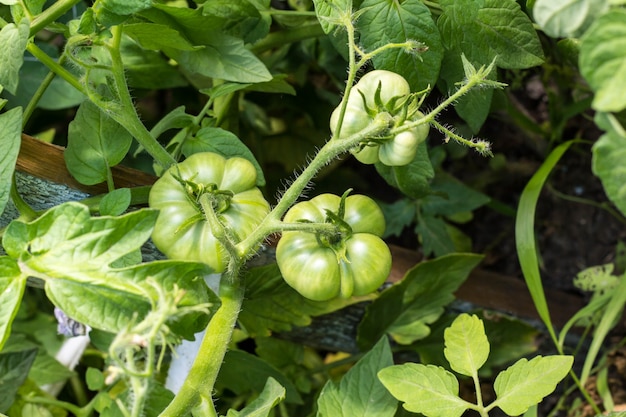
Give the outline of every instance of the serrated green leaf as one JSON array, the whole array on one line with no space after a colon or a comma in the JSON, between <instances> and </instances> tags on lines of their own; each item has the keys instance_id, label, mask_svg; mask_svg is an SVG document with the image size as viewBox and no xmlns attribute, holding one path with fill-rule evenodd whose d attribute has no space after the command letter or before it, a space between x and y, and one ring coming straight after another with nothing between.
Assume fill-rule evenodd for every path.
<instances>
[{"instance_id":1,"label":"serrated green leaf","mask_svg":"<svg viewBox=\"0 0 626 417\"><path fill-rule=\"evenodd\" d=\"M381 163L376 163L376 170L385 180L388 184L398 189L405 195L414 199L420 199L427 195L430 191L429 183L434 176L434 171L430 160L428 156L428 151L426 146L419 146L417 152L416 156L410 164L403 166L388 166Z\"/></svg>"},{"instance_id":2,"label":"serrated green leaf","mask_svg":"<svg viewBox=\"0 0 626 417\"><path fill-rule=\"evenodd\" d=\"M373 62L375 68L393 71L405 77L409 83L412 91L421 91L436 84L443 55L443 48L439 32L428 7L418 0L408 0L401 2L397 2L373 0L365 0L360 7L362 11L357 22L357 28L360 32L360 42L366 50L370 51L390 43L402 43L408 40L415 40L424 44L428 49L425 53L415 54L410 54L401 49L390 49L375 56Z\"/></svg>"},{"instance_id":3,"label":"serrated green leaf","mask_svg":"<svg viewBox=\"0 0 626 417\"><path fill-rule=\"evenodd\" d=\"M124 25L124 34L129 36L145 49L154 50L161 50L164 48L171 48L181 50L186 50L191 51L201 49L203 47L194 45L179 32L170 26L164 24L148 23L135 23Z\"/></svg>"},{"instance_id":4,"label":"serrated green leaf","mask_svg":"<svg viewBox=\"0 0 626 417\"><path fill-rule=\"evenodd\" d=\"M26 276L22 275L20 270L16 262L8 257L4 256L0 258L0 352L11 332L11 327L14 319L18 311L26 285Z\"/></svg>"},{"instance_id":5,"label":"serrated green leaf","mask_svg":"<svg viewBox=\"0 0 626 417\"><path fill-rule=\"evenodd\" d=\"M378 371L393 365L393 359L388 341L385 336L367 353L342 377L338 385L330 379L325 385L317 401L318 409L317 417L350 417L354 416L365 417L393 417L397 407L397 403L377 378Z\"/></svg>"},{"instance_id":6,"label":"serrated green leaf","mask_svg":"<svg viewBox=\"0 0 626 417\"><path fill-rule=\"evenodd\" d=\"M538 403L546 396L553 392L558 384L568 373L573 363L573 356L538 356L529 361L525 358L519 360L515 364L498 374L494 383L494 389L498 398L491 404L491 408L497 406L509 415L515 416L523 413L530 407Z\"/></svg>"},{"instance_id":7,"label":"serrated green leaf","mask_svg":"<svg viewBox=\"0 0 626 417\"><path fill-rule=\"evenodd\" d=\"M241 411L229 410L226 417L267 417L272 409L280 402L285 399L286 392L284 387L277 381L273 378L269 377L260 395L243 409Z\"/></svg>"},{"instance_id":8,"label":"serrated green leaf","mask_svg":"<svg viewBox=\"0 0 626 417\"><path fill-rule=\"evenodd\" d=\"M266 7L258 2L247 0L241 0L234 2L231 0L214 0L203 3L203 14L218 17L222 19L224 23L225 33L242 39L246 44L255 42L265 37L269 32L272 20L271 13L260 13L269 11L269 7Z\"/></svg>"},{"instance_id":9,"label":"serrated green leaf","mask_svg":"<svg viewBox=\"0 0 626 417\"><path fill-rule=\"evenodd\" d=\"M298 404L302 403L302 399L294 384L279 370L257 356L238 350L230 350L226 354L216 382L216 390L228 389L239 395L258 393L262 392L267 379L271 377L280 383L284 388L286 393L285 402Z\"/></svg>"},{"instance_id":10,"label":"serrated green leaf","mask_svg":"<svg viewBox=\"0 0 626 417\"><path fill-rule=\"evenodd\" d=\"M432 192L421 201L420 206L423 213L432 215L447 216L451 216L461 212L470 211L474 210L488 203L491 199L484 194L469 187L451 175L444 172L438 172L430 186Z\"/></svg>"},{"instance_id":11,"label":"serrated green leaf","mask_svg":"<svg viewBox=\"0 0 626 417\"><path fill-rule=\"evenodd\" d=\"M444 332L444 339L445 343L444 354L449 363L451 368L456 372L466 376L477 376L480 368L484 365L488 358L490 350L490 346L485 333L483 322L475 315L461 314L454 321Z\"/></svg>"},{"instance_id":12,"label":"serrated green leaf","mask_svg":"<svg viewBox=\"0 0 626 417\"><path fill-rule=\"evenodd\" d=\"M537 0L533 7L533 18L546 34L554 38L561 38L578 37L583 34L596 17L605 12L608 7L608 0Z\"/></svg>"},{"instance_id":13,"label":"serrated green leaf","mask_svg":"<svg viewBox=\"0 0 626 417\"><path fill-rule=\"evenodd\" d=\"M357 342L362 350L368 349L381 337L385 334L390 334L397 342L408 344L425 337L430 333L428 325L433 323L443 314L445 306L455 299L453 294L467 277L471 271L480 261L483 257L473 254L451 254L420 263L410 270L401 282L386 290L372 303L366 308L366 312L357 330Z\"/></svg>"},{"instance_id":14,"label":"serrated green leaf","mask_svg":"<svg viewBox=\"0 0 626 417\"><path fill-rule=\"evenodd\" d=\"M606 121L606 115L598 114L595 121L603 128L609 131L601 136L594 144L592 148L592 170L595 175L600 178L605 191L608 197L623 214L626 215L626 183L624 180L626 173L626 164L624 163L626 156L626 136L621 129L611 127L610 123Z\"/></svg>"},{"instance_id":15,"label":"serrated green leaf","mask_svg":"<svg viewBox=\"0 0 626 417\"><path fill-rule=\"evenodd\" d=\"M470 404L459 398L459 385L455 376L443 368L437 366L409 363L401 365L395 365L382 370L377 374L380 380L393 396L403 402L403 406L406 410L416 413L420 413L428 417L460 417Z\"/></svg>"},{"instance_id":16,"label":"serrated green leaf","mask_svg":"<svg viewBox=\"0 0 626 417\"><path fill-rule=\"evenodd\" d=\"M0 137L0 147L3 151L0 155L0 216L3 212L10 197L13 176L21 142L22 120L22 112L21 108L14 108L4 113L0 114L0 126L2 126L2 134Z\"/></svg>"},{"instance_id":17,"label":"serrated green leaf","mask_svg":"<svg viewBox=\"0 0 626 417\"><path fill-rule=\"evenodd\" d=\"M117 216L125 212L129 207L131 200L131 193L129 188L119 188L105 195L100 202L98 210L101 215Z\"/></svg>"},{"instance_id":18,"label":"serrated green leaf","mask_svg":"<svg viewBox=\"0 0 626 417\"><path fill-rule=\"evenodd\" d=\"M29 33L30 27L28 19L24 18L18 24L10 23L4 26L0 31L0 45L3 45L0 49L0 85L4 87L11 94L15 95L19 82L19 70L23 63L24 52L28 43Z\"/></svg>"},{"instance_id":19,"label":"serrated green leaf","mask_svg":"<svg viewBox=\"0 0 626 417\"><path fill-rule=\"evenodd\" d=\"M334 30L337 26L342 24L342 20L346 15L350 16L352 12L352 0L313 0L316 14L324 33L328 34Z\"/></svg>"},{"instance_id":20,"label":"serrated green leaf","mask_svg":"<svg viewBox=\"0 0 626 417\"><path fill-rule=\"evenodd\" d=\"M422 245L424 254L427 256L434 253L437 257L455 252L455 244L448 232L448 227L444 220L438 217L427 215L423 215L419 217L419 221L415 228L415 232L420 238Z\"/></svg>"},{"instance_id":21,"label":"serrated green leaf","mask_svg":"<svg viewBox=\"0 0 626 417\"><path fill-rule=\"evenodd\" d=\"M303 297L284 282L277 265L273 263L262 267L251 268L243 278L246 283L246 291L242 309L239 318L240 323L251 336L268 336L275 332L285 332L291 330L293 326L308 326L311 322L311 317L329 313L350 304L350 300L340 299L324 302L316 302Z\"/></svg>"},{"instance_id":22,"label":"serrated green leaf","mask_svg":"<svg viewBox=\"0 0 626 417\"><path fill-rule=\"evenodd\" d=\"M241 157L246 159L254 165L257 173L257 179L256 186L261 187L265 185L265 178L262 169L254 155L246 145L233 133L220 128L212 127L207 127L199 129L194 136L187 139L183 145L182 149L183 153L187 157L195 153L202 152L210 152L217 153L227 158L236 157Z\"/></svg>"},{"instance_id":23,"label":"serrated green leaf","mask_svg":"<svg viewBox=\"0 0 626 417\"><path fill-rule=\"evenodd\" d=\"M23 384L27 377L29 371L37 355L37 349L31 349L23 351L17 352L0 353L0 412L6 412L13 402L20 386Z\"/></svg>"},{"instance_id":24,"label":"serrated green leaf","mask_svg":"<svg viewBox=\"0 0 626 417\"><path fill-rule=\"evenodd\" d=\"M132 136L121 125L105 114L94 104L89 101L85 101L80 106L73 121L69 123L68 144L64 154L65 160L69 171L80 182L87 185L97 184L106 181L110 167L117 165L126 155L132 142Z\"/></svg>"},{"instance_id":25,"label":"serrated green leaf","mask_svg":"<svg viewBox=\"0 0 626 417\"><path fill-rule=\"evenodd\" d=\"M404 228L415 222L416 218L416 204L413 200L406 198L402 198L393 203L388 204L383 202L378 202L378 203L382 210L385 217L386 225L385 233L383 234L383 238L391 236L400 236Z\"/></svg>"},{"instance_id":26,"label":"serrated green leaf","mask_svg":"<svg viewBox=\"0 0 626 417\"><path fill-rule=\"evenodd\" d=\"M178 305L184 306L211 303L216 308L219 304L219 299L211 293L201 277L210 271L205 264L171 261L160 261L117 268L110 266L113 262L138 249L149 237L157 214L152 210L140 210L117 217L104 216L91 218L87 207L77 203L65 203L50 210L36 220L30 223L15 221L8 226L3 237L3 246L8 254L19 261L30 275L44 280L46 293L51 301L73 319L97 329L115 332L142 318L160 298L156 285L171 293L176 287L185 292ZM172 330L189 339L206 324L208 317L202 313L194 313L183 322L170 323Z\"/></svg>"},{"instance_id":27,"label":"serrated green leaf","mask_svg":"<svg viewBox=\"0 0 626 417\"><path fill-rule=\"evenodd\" d=\"M581 39L579 64L582 75L589 83L595 94L592 105L595 110L606 112L618 112L626 108L626 99L623 93L626 89L626 9L616 8L599 17L591 26Z\"/></svg>"}]
</instances>

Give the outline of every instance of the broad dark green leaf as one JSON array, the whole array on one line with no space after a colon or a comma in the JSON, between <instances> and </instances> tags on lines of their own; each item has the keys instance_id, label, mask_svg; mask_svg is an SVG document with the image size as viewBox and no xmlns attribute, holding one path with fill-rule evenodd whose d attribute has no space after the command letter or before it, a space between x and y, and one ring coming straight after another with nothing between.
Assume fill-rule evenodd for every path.
<instances>
[{"instance_id":1,"label":"broad dark green leaf","mask_svg":"<svg viewBox=\"0 0 626 417\"><path fill-rule=\"evenodd\" d=\"M21 142L22 120L22 112L21 108L14 108L4 113L0 114L0 126L2 126L2 133L0 136L0 147L2 151L0 155L0 216L3 212L10 197L13 176Z\"/></svg>"},{"instance_id":2,"label":"broad dark green leaf","mask_svg":"<svg viewBox=\"0 0 626 417\"><path fill-rule=\"evenodd\" d=\"M303 297L285 283L276 264L271 264L261 267L251 268L244 277L246 284L246 292L241 313L239 317L239 321L248 333L253 336L268 336L275 332L283 332L288 331L294 326L308 326L311 322L311 317L328 313L339 309L354 301L340 299L324 302L316 302Z\"/></svg>"},{"instance_id":3,"label":"broad dark green leaf","mask_svg":"<svg viewBox=\"0 0 626 417\"><path fill-rule=\"evenodd\" d=\"M443 48L439 32L428 7L418 0L395 1L365 0L360 7L363 12L357 21L357 27L360 31L360 41L366 50L370 51L390 43L402 43L408 40L415 40L424 44L428 49L426 53L410 54L401 49L390 49L373 57L373 63L376 69L386 69L403 75L409 83L412 91L420 91L436 84L443 55Z\"/></svg>"},{"instance_id":4,"label":"broad dark green leaf","mask_svg":"<svg viewBox=\"0 0 626 417\"><path fill-rule=\"evenodd\" d=\"M277 381L273 378L269 377L260 395L243 409L239 411L233 410L229 410L226 417L267 417L272 409L280 402L284 400L286 395L285 388Z\"/></svg>"},{"instance_id":5,"label":"broad dark green leaf","mask_svg":"<svg viewBox=\"0 0 626 417\"><path fill-rule=\"evenodd\" d=\"M64 154L69 172L80 182L87 185L97 184L106 181L109 174L110 167L117 165L126 155L132 142L132 136L121 125L105 114L95 105L89 101L85 101L80 106L73 121L69 125L68 144Z\"/></svg>"},{"instance_id":6,"label":"broad dark green leaf","mask_svg":"<svg viewBox=\"0 0 626 417\"><path fill-rule=\"evenodd\" d=\"M4 353L0 353L0 412L6 412L14 401L19 388L24 382L35 359L37 354L37 349L24 350L26 351Z\"/></svg>"},{"instance_id":7,"label":"broad dark green leaf","mask_svg":"<svg viewBox=\"0 0 626 417\"><path fill-rule=\"evenodd\" d=\"M414 232L419 236L422 246L423 253L427 256L434 254L440 256L455 252L456 248L455 242L449 232L448 226L442 218L429 215L420 215Z\"/></svg>"},{"instance_id":8,"label":"broad dark green leaf","mask_svg":"<svg viewBox=\"0 0 626 417\"><path fill-rule=\"evenodd\" d=\"M195 153L202 152L212 152L222 155L227 158L236 157L241 157L247 159L255 166L257 174L257 180L256 185L260 187L265 185L265 180L262 168L249 148L233 133L223 129L214 127L206 127L200 129L194 136L187 139L183 145L182 149L183 153L187 157Z\"/></svg>"},{"instance_id":9,"label":"broad dark green leaf","mask_svg":"<svg viewBox=\"0 0 626 417\"><path fill-rule=\"evenodd\" d=\"M177 30L165 24L147 23L133 23L124 25L124 33L129 36L145 49L154 50L161 50L164 48L171 48L181 50L187 50L191 51L201 49L201 46L195 46Z\"/></svg>"},{"instance_id":10,"label":"broad dark green leaf","mask_svg":"<svg viewBox=\"0 0 626 417\"><path fill-rule=\"evenodd\" d=\"M119 188L105 195L102 199L99 205L98 210L101 215L117 216L125 212L129 207L131 200L131 193L129 188Z\"/></svg>"},{"instance_id":11,"label":"broad dark green leaf","mask_svg":"<svg viewBox=\"0 0 626 417\"><path fill-rule=\"evenodd\" d=\"M121 15L128 15L139 12L150 7L153 2L150 0L101 0L102 6L106 8L110 11L116 14Z\"/></svg>"},{"instance_id":12,"label":"broad dark green leaf","mask_svg":"<svg viewBox=\"0 0 626 417\"><path fill-rule=\"evenodd\" d=\"M589 83L595 94L592 105L595 110L607 112L618 112L626 108L626 98L623 93L626 89L626 11L622 8L615 8L609 13L604 14L595 21L581 39L579 63L581 72L584 77Z\"/></svg>"},{"instance_id":13,"label":"broad dark green leaf","mask_svg":"<svg viewBox=\"0 0 626 417\"><path fill-rule=\"evenodd\" d=\"M422 200L420 207L424 214L446 216L451 216L461 212L472 211L488 203L490 199L488 196L469 187L457 179L443 171L439 171L430 185L431 193Z\"/></svg>"},{"instance_id":14,"label":"broad dark green leaf","mask_svg":"<svg viewBox=\"0 0 626 417\"><path fill-rule=\"evenodd\" d=\"M257 393L261 393L268 378L273 378L281 385L285 388L286 395L285 402L298 404L302 403L302 399L298 391L295 386L282 372L260 358L256 356L240 350L230 350L226 354L216 382L216 390L228 389L239 395Z\"/></svg>"},{"instance_id":15,"label":"broad dark green leaf","mask_svg":"<svg viewBox=\"0 0 626 417\"><path fill-rule=\"evenodd\" d=\"M386 227L383 237L385 238L391 236L400 236L404 229L412 224L416 221L416 204L413 200L406 198L402 198L390 204L379 202L378 203L382 210L385 217Z\"/></svg>"},{"instance_id":16,"label":"broad dark green leaf","mask_svg":"<svg viewBox=\"0 0 626 417\"><path fill-rule=\"evenodd\" d=\"M26 283L27 277L22 274L15 260L5 256L0 257L0 352L11 332L11 326L20 306Z\"/></svg>"},{"instance_id":17,"label":"broad dark green leaf","mask_svg":"<svg viewBox=\"0 0 626 417\"><path fill-rule=\"evenodd\" d=\"M378 375L380 380L393 396L403 402L403 406L406 410L416 413L420 413L428 417L460 417L468 408L469 403L459 398L459 383L453 374L443 368L431 365L406 363L402 365L395 365L381 370Z\"/></svg>"},{"instance_id":18,"label":"broad dark green leaf","mask_svg":"<svg viewBox=\"0 0 626 417\"><path fill-rule=\"evenodd\" d=\"M393 365L393 359L388 341L384 336L380 341L353 366L342 378L338 384L330 380L325 385L317 401L318 409L317 417L350 417L354 416L365 417L394 417L397 406L397 402L377 378L378 371Z\"/></svg>"},{"instance_id":19,"label":"broad dark green leaf","mask_svg":"<svg viewBox=\"0 0 626 417\"><path fill-rule=\"evenodd\" d=\"M556 386L569 372L574 358L570 356L538 356L529 361L524 357L498 375L494 383L494 388L497 398L492 405L497 406L510 416L522 415L527 409L536 404L555 390Z\"/></svg>"},{"instance_id":20,"label":"broad dark green leaf","mask_svg":"<svg viewBox=\"0 0 626 417\"><path fill-rule=\"evenodd\" d=\"M427 336L430 331L428 325L433 323L443 314L445 306L455 299L453 294L468 276L471 271L481 260L483 256L472 254L452 254L432 260L423 262L409 270L402 281L386 290L371 304L366 308L366 312L357 330L357 342L363 351L374 345L378 339L388 333L397 343L408 344Z\"/></svg>"},{"instance_id":21,"label":"broad dark green leaf","mask_svg":"<svg viewBox=\"0 0 626 417\"><path fill-rule=\"evenodd\" d=\"M405 195L414 199L420 199L427 195L430 191L429 183L434 176L434 171L430 160L428 156L428 151L426 146L419 146L415 159L410 164L403 166L388 166L381 163L376 163L376 168L379 174L384 178L387 183L401 191Z\"/></svg>"},{"instance_id":22,"label":"broad dark green leaf","mask_svg":"<svg viewBox=\"0 0 626 417\"><path fill-rule=\"evenodd\" d=\"M24 52L27 46L30 28L28 19L24 18L18 24L10 23L4 26L0 31L0 45L3 45L0 49L0 86L3 86L10 94L15 94L19 83L19 70L23 63Z\"/></svg>"},{"instance_id":23,"label":"broad dark green leaf","mask_svg":"<svg viewBox=\"0 0 626 417\"><path fill-rule=\"evenodd\" d=\"M272 20L268 7L263 4L259 1L251 0L241 0L233 2L232 0L214 0L203 3L203 14L218 17L222 19L225 33L242 39L246 43L253 43L265 37L269 32Z\"/></svg>"},{"instance_id":24,"label":"broad dark green leaf","mask_svg":"<svg viewBox=\"0 0 626 417\"><path fill-rule=\"evenodd\" d=\"M543 61L543 51L538 37L529 18L521 9L515 0L444 0L440 3L444 13L438 18L437 23L446 50L441 70L444 92L452 91L456 83L462 80L465 76L461 59L461 54L465 55L469 61L477 67L489 65L495 58L498 67L510 69L520 69L540 65ZM458 101L457 112L475 132L479 130L489 112L493 91L489 89L481 89L469 93ZM493 74L489 79L496 79Z\"/></svg>"}]
</instances>

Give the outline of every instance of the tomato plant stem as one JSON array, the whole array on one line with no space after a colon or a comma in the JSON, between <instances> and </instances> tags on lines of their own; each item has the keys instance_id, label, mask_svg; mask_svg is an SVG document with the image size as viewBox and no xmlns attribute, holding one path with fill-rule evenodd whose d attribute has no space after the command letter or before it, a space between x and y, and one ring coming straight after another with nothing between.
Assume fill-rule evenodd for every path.
<instances>
[{"instance_id":1,"label":"tomato plant stem","mask_svg":"<svg viewBox=\"0 0 626 417\"><path fill-rule=\"evenodd\" d=\"M244 293L243 287L237 282L223 278L220 288L220 296L222 304L210 321L198 353L187 378L175 398L161 414L160 417L175 417L188 414L193 408L200 404L204 404L205 409L211 404L214 385L231 339L235 324L242 304ZM230 271L226 274L231 273L235 276L239 271Z\"/></svg>"},{"instance_id":2,"label":"tomato plant stem","mask_svg":"<svg viewBox=\"0 0 626 417\"><path fill-rule=\"evenodd\" d=\"M77 4L83 0L60 0L54 2L52 5L32 20L30 27L30 36L32 37L40 31L46 26L60 17Z\"/></svg>"},{"instance_id":3,"label":"tomato plant stem","mask_svg":"<svg viewBox=\"0 0 626 417\"><path fill-rule=\"evenodd\" d=\"M48 67L51 71L65 80L77 90L86 95L88 95L83 84L81 84L77 78L33 43L29 43L27 46L27 50L41 62Z\"/></svg>"}]
</instances>

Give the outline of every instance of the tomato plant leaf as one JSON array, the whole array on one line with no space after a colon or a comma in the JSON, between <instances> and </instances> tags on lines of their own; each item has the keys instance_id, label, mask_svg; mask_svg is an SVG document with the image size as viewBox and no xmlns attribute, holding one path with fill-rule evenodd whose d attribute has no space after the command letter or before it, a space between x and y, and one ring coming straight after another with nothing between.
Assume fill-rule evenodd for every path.
<instances>
[{"instance_id":1,"label":"tomato plant leaf","mask_svg":"<svg viewBox=\"0 0 626 417\"><path fill-rule=\"evenodd\" d=\"M450 235L447 224L442 218L431 215L422 215L418 217L418 222L415 228L415 232L421 239L424 254L429 255L433 253L437 256L440 256L452 253L456 251L456 247L455 242Z\"/></svg>"},{"instance_id":2,"label":"tomato plant leaf","mask_svg":"<svg viewBox=\"0 0 626 417\"><path fill-rule=\"evenodd\" d=\"M203 15L213 16L222 18L224 27L226 33L242 39L246 43L253 43L265 37L269 32L272 20L270 13L261 13L261 11L269 12L269 2L265 1L252 0L242 0L235 2L228 0L214 0L203 3Z\"/></svg>"},{"instance_id":3,"label":"tomato plant leaf","mask_svg":"<svg viewBox=\"0 0 626 417\"><path fill-rule=\"evenodd\" d=\"M459 398L459 383L453 374L443 368L435 366L411 363L406 363L402 365L396 365L385 368L378 373L378 377L386 388L390 391L393 396L403 402L403 407L410 412L421 413L428 417L460 417L470 404Z\"/></svg>"},{"instance_id":4,"label":"tomato plant leaf","mask_svg":"<svg viewBox=\"0 0 626 417\"><path fill-rule=\"evenodd\" d=\"M617 120L602 113L598 113L595 119L597 124L608 132L599 138L594 144L592 150L592 170L594 174L599 177L606 193L608 197L625 216L626 214L626 184L623 179L626 171L626 167L623 161L626 154L626 133Z\"/></svg>"},{"instance_id":5,"label":"tomato plant leaf","mask_svg":"<svg viewBox=\"0 0 626 417\"><path fill-rule=\"evenodd\" d=\"M593 21L608 8L608 4L607 0L537 0L533 7L533 16L535 20L545 33L551 37L556 38L580 37Z\"/></svg>"},{"instance_id":6,"label":"tomato plant leaf","mask_svg":"<svg viewBox=\"0 0 626 417\"><path fill-rule=\"evenodd\" d=\"M582 75L589 83L595 94L592 105L595 110L607 112L618 112L626 108L626 99L622 93L626 88L626 9L615 8L614 10L599 17L591 26L581 39L579 63Z\"/></svg>"},{"instance_id":7,"label":"tomato plant leaf","mask_svg":"<svg viewBox=\"0 0 626 417\"><path fill-rule=\"evenodd\" d=\"M412 91L420 91L436 84L443 56L443 48L439 32L428 7L418 0L409 0L402 2L393 2L374 0L365 0L360 7L362 13L357 21L357 27L360 31L360 41L365 49L370 51L390 43L402 43L408 40L416 40L424 44L429 49L424 53L408 53L404 50L396 48L387 50L375 56L373 62L375 68L393 71L401 75L409 82Z\"/></svg>"},{"instance_id":8,"label":"tomato plant leaf","mask_svg":"<svg viewBox=\"0 0 626 417\"><path fill-rule=\"evenodd\" d=\"M0 154L0 214L2 214L10 197L10 192L12 185L13 176L21 142L22 120L22 113L21 108L14 108L4 113L0 114L0 124L2 127L2 135L0 139L2 154Z\"/></svg>"},{"instance_id":9,"label":"tomato plant leaf","mask_svg":"<svg viewBox=\"0 0 626 417\"><path fill-rule=\"evenodd\" d=\"M444 354L449 363L452 370L466 376L474 376L478 375L478 370L484 365L488 358L490 350L490 346L485 331L483 322L476 315L460 314L454 321L444 332L444 339L445 343Z\"/></svg>"},{"instance_id":10,"label":"tomato plant leaf","mask_svg":"<svg viewBox=\"0 0 626 417\"><path fill-rule=\"evenodd\" d=\"M274 332L283 332L291 330L293 326L308 326L311 322L311 317L320 315L340 309L354 301L342 299L322 302L313 301L305 298L299 294L284 282L277 265L275 263L250 269L244 278L246 285L246 293L239 319L242 325L251 336L268 336Z\"/></svg>"},{"instance_id":11,"label":"tomato plant leaf","mask_svg":"<svg viewBox=\"0 0 626 417\"><path fill-rule=\"evenodd\" d=\"M132 142L132 136L119 124L100 110L97 106L89 101L85 101L80 106L73 121L69 123L68 144L64 154L65 159L69 172L80 182L87 185L97 184L106 181L109 175L110 167L118 164L126 155Z\"/></svg>"},{"instance_id":12,"label":"tomato plant leaf","mask_svg":"<svg viewBox=\"0 0 626 417\"><path fill-rule=\"evenodd\" d=\"M112 191L103 197L99 205L98 210L101 215L117 216L125 212L128 208L131 202L131 191L127 188L121 188Z\"/></svg>"},{"instance_id":13,"label":"tomato plant leaf","mask_svg":"<svg viewBox=\"0 0 626 417\"><path fill-rule=\"evenodd\" d=\"M400 236L403 230L414 222L416 218L416 204L413 200L406 198L402 198L390 204L382 202L378 202L385 216L386 226L385 233L383 234L383 238L391 236Z\"/></svg>"},{"instance_id":14,"label":"tomato plant leaf","mask_svg":"<svg viewBox=\"0 0 626 417\"><path fill-rule=\"evenodd\" d=\"M236 157L241 157L246 159L252 163L256 169L257 175L256 186L261 187L265 185L265 180L262 168L251 151L236 135L229 131L220 128L212 127L206 127L200 129L194 136L187 139L183 145L182 150L184 155L188 157L193 154L201 152L213 152L221 155L227 158Z\"/></svg>"},{"instance_id":15,"label":"tomato plant leaf","mask_svg":"<svg viewBox=\"0 0 626 417\"><path fill-rule=\"evenodd\" d=\"M3 255L0 259L0 352L11 332L11 327L14 319L18 311L26 285L26 276L22 275L17 263L12 259Z\"/></svg>"},{"instance_id":16,"label":"tomato plant leaf","mask_svg":"<svg viewBox=\"0 0 626 417\"><path fill-rule=\"evenodd\" d=\"M481 260L483 256L472 254L451 254L432 260L422 262L407 272L403 280L386 290L366 308L366 312L357 330L357 342L360 348L364 350L374 345L377 340L385 334L389 334L397 343L408 344L427 336L430 331L428 325L433 323L444 313L444 307L454 299L453 294L468 276L470 272Z\"/></svg>"},{"instance_id":17,"label":"tomato plant leaf","mask_svg":"<svg viewBox=\"0 0 626 417\"><path fill-rule=\"evenodd\" d=\"M29 349L24 351L14 352L0 353L0 412L6 412L14 401L19 388L23 384L36 357L37 353L37 349Z\"/></svg>"},{"instance_id":18,"label":"tomato plant leaf","mask_svg":"<svg viewBox=\"0 0 626 417\"><path fill-rule=\"evenodd\" d=\"M573 356L538 356L529 361L524 357L498 375L495 380L494 387L497 399L489 406L493 407L497 406L509 415L521 415L530 407L540 402L544 397L553 392L556 386L568 373L573 363Z\"/></svg>"},{"instance_id":19,"label":"tomato plant leaf","mask_svg":"<svg viewBox=\"0 0 626 417\"><path fill-rule=\"evenodd\" d=\"M0 31L0 43L3 47L0 50L0 61L3 65L0 65L0 85L12 94L15 95L19 82L19 71L23 63L23 56L28 42L30 26L28 19L24 18L18 24L10 23L4 26Z\"/></svg>"},{"instance_id":20,"label":"tomato plant leaf","mask_svg":"<svg viewBox=\"0 0 626 417\"><path fill-rule=\"evenodd\" d=\"M386 181L390 185L398 189L405 195L414 199L418 199L427 195L430 190L429 184L434 176L434 171L428 155L428 151L426 146L419 146L415 158L410 164L402 166L388 166L379 162L375 165L377 171Z\"/></svg>"},{"instance_id":21,"label":"tomato plant leaf","mask_svg":"<svg viewBox=\"0 0 626 417\"><path fill-rule=\"evenodd\" d=\"M317 401L318 409L317 417L349 417L357 415L364 417L391 417L395 415L397 402L377 378L377 374L380 370L393 365L393 359L388 341L385 336L378 341L376 345L359 360L342 378L338 384L330 380L324 386Z\"/></svg>"},{"instance_id":22,"label":"tomato plant leaf","mask_svg":"<svg viewBox=\"0 0 626 417\"><path fill-rule=\"evenodd\" d=\"M136 23L124 25L124 33L136 41L142 47L149 50L160 50L164 48L170 48L180 50L186 50L190 51L202 49L202 46L195 46L178 31L170 26L164 24L150 23Z\"/></svg>"},{"instance_id":23,"label":"tomato plant leaf","mask_svg":"<svg viewBox=\"0 0 626 417\"><path fill-rule=\"evenodd\" d=\"M277 381L270 376L267 380L263 390L258 397L247 405L246 407L239 411L233 410L229 410L226 417L265 417L269 416L270 410L276 406L277 404L285 399L286 393L285 388Z\"/></svg>"},{"instance_id":24,"label":"tomato plant leaf","mask_svg":"<svg viewBox=\"0 0 626 417\"><path fill-rule=\"evenodd\" d=\"M152 2L151 0L101 0L101 5L110 11L116 14L121 15L128 15L139 12L150 7Z\"/></svg>"},{"instance_id":25,"label":"tomato plant leaf","mask_svg":"<svg viewBox=\"0 0 626 417\"><path fill-rule=\"evenodd\" d=\"M461 212L472 211L488 203L491 199L484 194L469 187L451 175L443 171L439 171L431 183L430 186L432 192L424 198L420 204L420 207L423 213L433 215L452 216Z\"/></svg>"},{"instance_id":26,"label":"tomato plant leaf","mask_svg":"<svg viewBox=\"0 0 626 417\"><path fill-rule=\"evenodd\" d=\"M285 401L289 403L302 404L302 399L295 385L279 370L262 359L249 353L239 350L229 350L226 354L224 360L224 364L221 368L216 383L216 389L220 390L226 388L238 395L257 393L262 392L268 378L272 378L285 388Z\"/></svg>"},{"instance_id":27,"label":"tomato plant leaf","mask_svg":"<svg viewBox=\"0 0 626 417\"><path fill-rule=\"evenodd\" d=\"M149 238L157 213L153 210L140 210L117 217L104 216L91 218L87 207L77 203L65 203L50 210L36 220L30 223L15 221L8 226L3 237L3 245L8 255L20 262L30 275L44 280L46 292L51 301L73 319L98 329L114 332L143 317L159 299L158 286L171 293L176 287L186 292L178 305L189 306L205 303L219 305L219 299L210 291L201 277L208 272L207 266L199 263L170 261L159 261L118 268L110 266L113 262L138 249ZM185 337L193 337L193 333L201 329L208 319L204 313L194 313L192 317L171 327L173 331Z\"/></svg>"},{"instance_id":28,"label":"tomato plant leaf","mask_svg":"<svg viewBox=\"0 0 626 417\"><path fill-rule=\"evenodd\" d=\"M341 21L343 17L352 15L352 0L313 0L316 14L324 33L328 34L332 32L337 25L341 25Z\"/></svg>"}]
</instances>

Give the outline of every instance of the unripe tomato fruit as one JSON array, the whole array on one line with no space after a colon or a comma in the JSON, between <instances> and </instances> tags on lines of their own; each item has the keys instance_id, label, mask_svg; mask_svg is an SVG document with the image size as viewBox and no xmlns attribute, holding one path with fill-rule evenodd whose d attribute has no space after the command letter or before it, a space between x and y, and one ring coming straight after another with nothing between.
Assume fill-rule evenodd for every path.
<instances>
[{"instance_id":1,"label":"unripe tomato fruit","mask_svg":"<svg viewBox=\"0 0 626 417\"><path fill-rule=\"evenodd\" d=\"M352 195L345 198L345 212L342 220L349 226L349 230L344 230L333 236L321 236L315 233L296 231L288 231L283 233L276 250L277 262L284 279L288 284L306 298L319 301L329 300L339 296L346 298L352 296L365 295L374 291L386 280L391 269L391 254L387 245L380 237L385 229L385 221L381 210L373 200L363 195ZM296 204L286 213L284 221L291 223L302 221L317 223L329 222L328 211L338 213L341 197L331 194L322 194L310 200Z\"/></svg>"},{"instance_id":2,"label":"unripe tomato fruit","mask_svg":"<svg viewBox=\"0 0 626 417\"><path fill-rule=\"evenodd\" d=\"M227 255L212 230L204 215L196 190L200 190L227 195L223 205L215 209L218 218L224 227L236 240L241 240L253 231L270 210L269 205L256 185L256 168L246 159L238 157L226 158L213 152L200 152L192 155L182 162L168 169L152 187L149 196L149 206L160 210L152 235L152 239L157 248L171 259L199 261L207 264L216 272L223 272L227 264Z\"/></svg>"}]
</instances>

